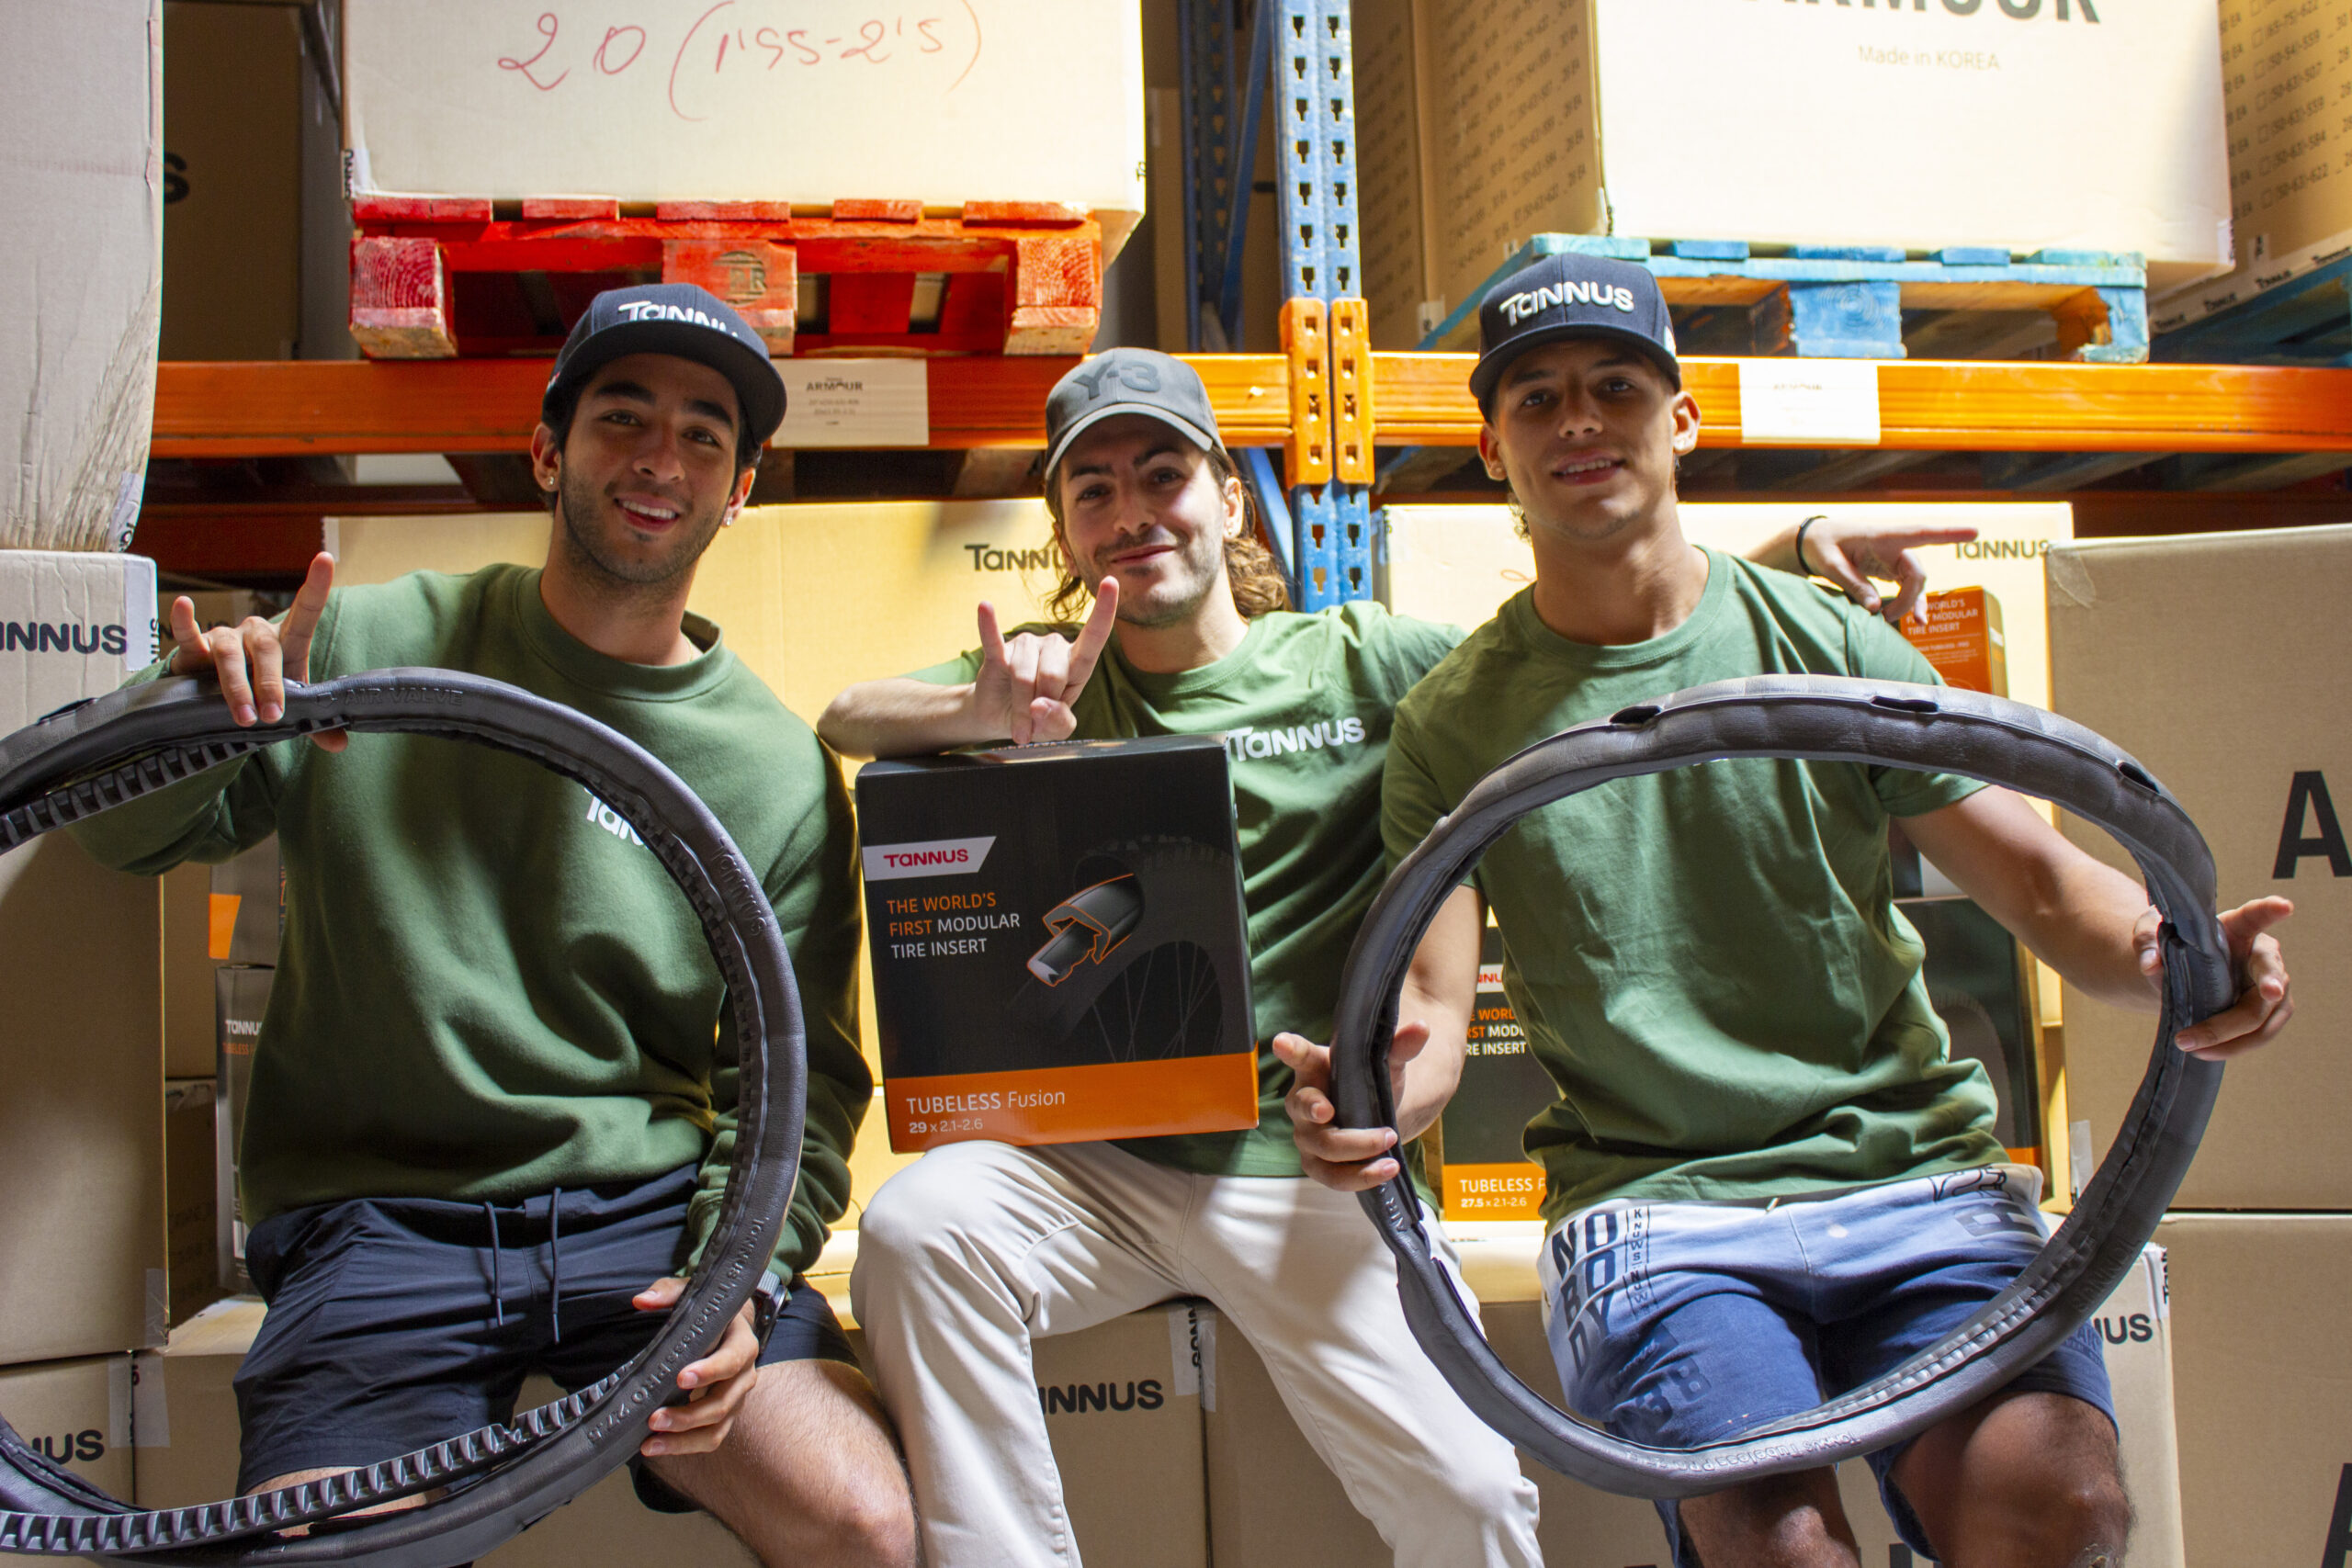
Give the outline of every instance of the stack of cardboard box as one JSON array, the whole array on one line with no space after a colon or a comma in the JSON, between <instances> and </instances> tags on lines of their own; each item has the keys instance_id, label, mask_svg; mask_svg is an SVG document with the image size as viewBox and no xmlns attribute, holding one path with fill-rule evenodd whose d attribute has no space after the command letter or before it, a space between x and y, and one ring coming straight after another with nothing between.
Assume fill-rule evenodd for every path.
<instances>
[{"instance_id":1,"label":"stack of cardboard box","mask_svg":"<svg viewBox=\"0 0 2352 1568\"><path fill-rule=\"evenodd\" d=\"M130 1352L164 1338L165 1308L164 1100L159 1031L163 1007L160 900L156 881L99 868L64 834L51 833L0 856L0 1411L33 1445L110 1490L126 1495L130 1482ZM132 556L0 549L0 734L11 733L62 705L110 691L150 658L154 637L153 563Z\"/></svg>"},{"instance_id":2,"label":"stack of cardboard box","mask_svg":"<svg viewBox=\"0 0 2352 1568\"><path fill-rule=\"evenodd\" d=\"M2352 655L2339 622L2352 586L2352 526L2147 540L2099 541L2053 548L2048 561L2054 706L2124 748L2179 799L2212 847L2222 908L2272 894L2293 899L2297 913L2278 932L2292 976L2298 1010L2279 1042L2229 1066L2201 1146L2158 1236L2170 1252L2184 1518L2192 1562L2341 1562L2352 1539L2352 1166L2343 1131L2352 1100L2339 1052L2352 1017L2352 732L2341 720ZM2149 1058L2152 1018L2102 1005L2070 990L2066 998L2069 1093L2077 1143L2102 1156L2118 1131ZM2069 822L2078 843L2128 870L2120 850L2100 830Z\"/></svg>"}]
</instances>

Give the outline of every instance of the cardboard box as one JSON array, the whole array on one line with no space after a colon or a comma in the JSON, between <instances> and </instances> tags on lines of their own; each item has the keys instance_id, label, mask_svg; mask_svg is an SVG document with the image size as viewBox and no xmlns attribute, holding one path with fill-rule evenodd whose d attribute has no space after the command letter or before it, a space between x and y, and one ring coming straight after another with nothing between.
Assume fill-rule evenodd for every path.
<instances>
[{"instance_id":1,"label":"cardboard box","mask_svg":"<svg viewBox=\"0 0 2352 1568\"><path fill-rule=\"evenodd\" d=\"M0 1189L10 1198L0 1222L0 1255L10 1264L0 1282L0 1365L125 1351L162 1337L164 1280L162 1125L160 900L156 882L99 868L64 834L50 834L0 857ZM139 557L0 549L0 735L70 703L107 693L153 657L153 564Z\"/></svg>"},{"instance_id":2,"label":"cardboard box","mask_svg":"<svg viewBox=\"0 0 2352 1568\"><path fill-rule=\"evenodd\" d=\"M1209 1562L1207 1505L1203 1484L1204 1391L1214 1377L1214 1350L1202 1350L1199 1325L1212 1314L1198 1303L1177 1302L1126 1315L1080 1332L1037 1339L1034 1345L1035 1375L1078 1551L1088 1562L1130 1568L1203 1568Z\"/></svg>"},{"instance_id":3,"label":"cardboard box","mask_svg":"<svg viewBox=\"0 0 2352 1568\"><path fill-rule=\"evenodd\" d=\"M2352 15L2326 0L2235 0L2222 9L2221 23L2234 241L2232 270L2222 276L2174 291L2154 304L2152 326L2161 331L2195 321L2352 254L2352 168L2343 162L2342 105L2352 94Z\"/></svg>"},{"instance_id":4,"label":"cardboard box","mask_svg":"<svg viewBox=\"0 0 2352 1568\"><path fill-rule=\"evenodd\" d=\"M1474 28L1436 0L1414 0L1411 32L1392 24L1390 5L1356 33L1359 79L1413 86L1356 98L1360 144L1385 153L1363 184L1382 189L1417 160L1393 149L1418 119L1423 299L1450 310L1477 298L1496 268L1532 233L1555 231L1801 245L2140 251L2160 288L2209 276L2230 265L2230 209L2215 0L2160 0L2130 7L2032 5L2027 17L1993 6L1931 6L1886 17L1862 7L1759 6L1742 0L1510 0L1483 8ZM1372 310L1379 346L1409 347L1416 316L1390 284ZM2010 128L2005 143L2064 147L2065 157L2018 160L1976 137L1935 135L1928 127L1991 123ZM1901 176L1890 179L1879 141L1851 133L1859 123L1890 128L1903 146ZM1738 157L1692 160L1691 147L1738 148ZM1367 237L1363 254L1385 258L1387 241ZM1658 62L1671 62L1671 90L1659 90ZM2096 182L2076 176L2085 158L2101 171ZM1359 212L1368 226L1383 208L1374 200ZM1410 66L1391 62L1410 43Z\"/></svg>"},{"instance_id":5,"label":"cardboard box","mask_svg":"<svg viewBox=\"0 0 2352 1568\"><path fill-rule=\"evenodd\" d=\"M2331 1214L2171 1214L2158 1231L2170 1258L2172 1359L2177 1374L2182 1507L2189 1560L2198 1564L2337 1564L2352 1546L2352 1216Z\"/></svg>"},{"instance_id":6,"label":"cardboard box","mask_svg":"<svg viewBox=\"0 0 2352 1568\"><path fill-rule=\"evenodd\" d=\"M1387 1549L1298 1432L1255 1350L1212 1313L1204 1313L1216 1376L1204 1421L1213 1557L1219 1568L1337 1568L1387 1560ZM2170 1348L2164 1314L2162 1248L2152 1247L2098 1314L2117 1401L2124 1471L2138 1516L2131 1556L2135 1568L2182 1568L2177 1460L2174 1449ZM1480 1224L1463 1248L1465 1275L1481 1298L1484 1328L1498 1355L1514 1374L1556 1404L1562 1396L1544 1333L1534 1260L1544 1234L1537 1224ZM1649 1502L1600 1492L1557 1475L1521 1453L1521 1467L1540 1495L1539 1542L1549 1568L1657 1568L1666 1562L1664 1531ZM1840 1490L1866 1565L1903 1565L1912 1560L1885 1517L1867 1464L1853 1460L1839 1467ZM2287 1562L2290 1556L2198 1556L2198 1563Z\"/></svg>"},{"instance_id":7,"label":"cardboard box","mask_svg":"<svg viewBox=\"0 0 2352 1568\"><path fill-rule=\"evenodd\" d=\"M274 967L223 964L215 971L218 1041L215 1117L216 1204L215 1253L220 1287L232 1292L250 1292L254 1287L243 1263L246 1231L238 1182L239 1154L250 1089L253 1060L274 979Z\"/></svg>"},{"instance_id":8,"label":"cardboard box","mask_svg":"<svg viewBox=\"0 0 2352 1568\"><path fill-rule=\"evenodd\" d=\"M290 7L172 2L165 5L162 357L173 360L261 360L290 357L300 331L300 156L303 52L300 17Z\"/></svg>"},{"instance_id":9,"label":"cardboard box","mask_svg":"<svg viewBox=\"0 0 2352 1568\"><path fill-rule=\"evenodd\" d=\"M0 1368L0 1409L27 1445L117 1498L130 1499L134 1485L131 1355L124 1354Z\"/></svg>"},{"instance_id":10,"label":"cardboard box","mask_svg":"<svg viewBox=\"0 0 2352 1568\"><path fill-rule=\"evenodd\" d=\"M1924 597L1917 612L1905 619L1900 629L1947 683L1957 688L2007 696L2007 646L1998 598L1984 588L1963 588L1947 592L1931 592Z\"/></svg>"},{"instance_id":11,"label":"cardboard box","mask_svg":"<svg viewBox=\"0 0 2352 1568\"><path fill-rule=\"evenodd\" d=\"M232 1297L213 1303L186 1321L175 1324L164 1345L136 1357L133 1426L138 1453L135 1502L141 1508L160 1509L198 1506L236 1495L241 1430L232 1380L258 1329L266 1309L256 1298Z\"/></svg>"},{"instance_id":12,"label":"cardboard box","mask_svg":"<svg viewBox=\"0 0 2352 1568\"><path fill-rule=\"evenodd\" d=\"M167 1079L209 1077L214 1069L216 1033L214 1011L213 961L210 956L211 866L187 862L161 876L162 922L164 1072Z\"/></svg>"},{"instance_id":13,"label":"cardboard box","mask_svg":"<svg viewBox=\"0 0 2352 1568\"><path fill-rule=\"evenodd\" d=\"M763 3L718 19L681 7L643 14L606 6L555 11L513 0L353 0L345 9L344 72L347 168L353 193L509 198L589 194L631 203L689 199L755 200L828 209L835 199L914 198L935 209L975 200L1054 201L1092 211L1103 220L1106 264L1145 208L1143 74L1138 0L1043 0L977 13L951 6L926 19L801 12Z\"/></svg>"},{"instance_id":14,"label":"cardboard box","mask_svg":"<svg viewBox=\"0 0 2352 1568\"><path fill-rule=\"evenodd\" d=\"M2295 987L2296 1016L2280 1041L2231 1064L2198 1153L2173 1205L2180 1209L2352 1210L2352 1152L2341 1131L2352 1110L2352 1084L2340 1070L2338 1045L2352 1031L2352 855L2343 828L2352 818L2352 730L2332 721L2352 680L2352 646L2341 633L2342 607L2352 592L2352 525L2141 541L2087 543L2052 549L2050 569L2054 706L2130 752L2182 803L2213 852L2222 908L2274 893L2295 900L2296 916L2278 930ZM2154 1030L2153 1016L2096 1003L2070 990L2065 1003L2069 1102L2097 1159L2114 1137L2146 1067ZM2067 833L2086 851L2135 875L2106 832L2069 819Z\"/></svg>"},{"instance_id":15,"label":"cardboard box","mask_svg":"<svg viewBox=\"0 0 2352 1568\"><path fill-rule=\"evenodd\" d=\"M1076 741L865 765L856 778L867 921L891 1145L901 1152L973 1137L1032 1144L1246 1128L1259 1121L1247 931L1226 746L1212 737L1159 737L1130 740Z\"/></svg>"},{"instance_id":16,"label":"cardboard box","mask_svg":"<svg viewBox=\"0 0 2352 1568\"><path fill-rule=\"evenodd\" d=\"M217 1227L219 1204L215 1081L206 1078L164 1085L164 1134L167 1320L174 1326L185 1322L222 1295Z\"/></svg>"},{"instance_id":17,"label":"cardboard box","mask_svg":"<svg viewBox=\"0 0 2352 1568\"><path fill-rule=\"evenodd\" d=\"M163 166L161 0L92 0L85 5L21 7L10 13L5 66L0 66L0 209L18 216L0 231L0 272L19 288L0 330L0 408L10 459L0 470L0 547L43 549L123 550L137 524L152 424L160 298Z\"/></svg>"},{"instance_id":18,"label":"cardboard box","mask_svg":"<svg viewBox=\"0 0 2352 1568\"><path fill-rule=\"evenodd\" d=\"M209 867L208 914L208 954L212 961L244 965L274 965L277 959L284 924L284 874L274 835L226 861Z\"/></svg>"}]
</instances>

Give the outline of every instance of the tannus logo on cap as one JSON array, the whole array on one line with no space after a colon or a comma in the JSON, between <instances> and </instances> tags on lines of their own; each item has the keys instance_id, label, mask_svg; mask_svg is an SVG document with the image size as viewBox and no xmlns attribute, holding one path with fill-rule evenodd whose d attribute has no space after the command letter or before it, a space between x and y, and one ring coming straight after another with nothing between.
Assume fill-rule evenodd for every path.
<instances>
[{"instance_id":1,"label":"tannus logo on cap","mask_svg":"<svg viewBox=\"0 0 2352 1568\"><path fill-rule=\"evenodd\" d=\"M1576 304L1608 307L1630 314L1636 309L1634 298L1629 288L1581 281L1553 284L1514 294L1498 302L1498 308L1512 326L1544 310Z\"/></svg>"}]
</instances>

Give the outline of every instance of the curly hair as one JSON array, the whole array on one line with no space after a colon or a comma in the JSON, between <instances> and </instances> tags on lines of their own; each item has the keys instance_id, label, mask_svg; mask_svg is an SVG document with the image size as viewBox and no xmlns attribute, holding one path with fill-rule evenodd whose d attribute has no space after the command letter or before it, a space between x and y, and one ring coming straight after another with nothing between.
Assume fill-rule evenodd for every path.
<instances>
[{"instance_id":1,"label":"curly hair","mask_svg":"<svg viewBox=\"0 0 2352 1568\"><path fill-rule=\"evenodd\" d=\"M1261 537L1254 498L1243 485L1244 526L1238 535L1225 540L1225 564L1228 586L1237 611L1246 620L1291 606L1286 579ZM1051 618L1074 622L1081 618L1091 596L1091 586L1064 565L1055 590L1045 604ZM1059 495L1048 478L1044 498L1054 525L1054 542L1067 563L1068 552ZM1220 488L1238 479L1238 469L1222 447L1210 447L1206 456Z\"/></svg>"}]
</instances>

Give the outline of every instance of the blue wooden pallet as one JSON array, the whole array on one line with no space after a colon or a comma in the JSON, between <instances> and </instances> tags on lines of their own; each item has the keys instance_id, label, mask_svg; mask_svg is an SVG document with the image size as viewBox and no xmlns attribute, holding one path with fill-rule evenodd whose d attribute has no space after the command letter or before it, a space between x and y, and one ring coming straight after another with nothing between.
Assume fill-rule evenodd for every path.
<instances>
[{"instance_id":1,"label":"blue wooden pallet","mask_svg":"<svg viewBox=\"0 0 2352 1568\"><path fill-rule=\"evenodd\" d=\"M2347 255L2316 270L2271 288L2251 299L2156 337L2153 355L2161 362L2256 364L2336 368L2352 367L2352 255Z\"/></svg>"},{"instance_id":2,"label":"blue wooden pallet","mask_svg":"<svg viewBox=\"0 0 2352 1568\"><path fill-rule=\"evenodd\" d=\"M1909 357L1905 335L1932 337L1934 357L1966 357L1966 317L1988 312L2046 311L2057 321L2061 353L2075 362L2144 363L2149 352L2144 258L2135 253L2045 250L2019 259L1997 248L1951 247L1915 260L1900 248L1793 246L1767 255L1738 241L1651 242L1641 238L1550 233L1532 236L1420 343L1425 350L1475 347L1477 305L1502 278L1545 255L1574 252L1639 263L1654 273L1677 317L1678 336L1684 353L1896 359Z\"/></svg>"}]
</instances>

